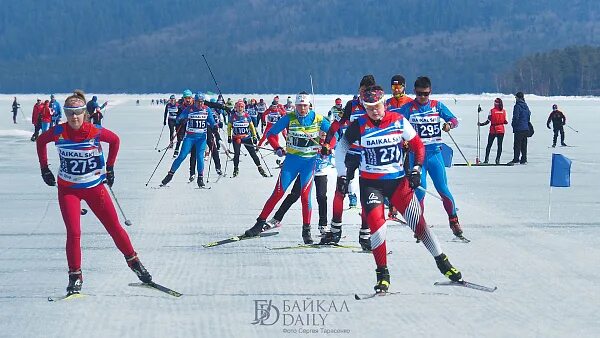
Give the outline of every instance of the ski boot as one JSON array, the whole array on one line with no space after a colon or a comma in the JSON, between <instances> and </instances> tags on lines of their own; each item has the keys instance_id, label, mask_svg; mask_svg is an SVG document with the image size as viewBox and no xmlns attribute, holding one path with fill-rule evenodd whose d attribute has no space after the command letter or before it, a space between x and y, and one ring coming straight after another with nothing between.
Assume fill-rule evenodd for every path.
<instances>
[{"instance_id":1,"label":"ski boot","mask_svg":"<svg viewBox=\"0 0 600 338\"><path fill-rule=\"evenodd\" d=\"M569 146L565 143L563 142L562 141L561 146L565 147Z\"/></svg>"},{"instance_id":2,"label":"ski boot","mask_svg":"<svg viewBox=\"0 0 600 338\"><path fill-rule=\"evenodd\" d=\"M223 173L221 169L219 168L217 168L216 171L219 176L223 176Z\"/></svg>"},{"instance_id":3,"label":"ski boot","mask_svg":"<svg viewBox=\"0 0 600 338\"><path fill-rule=\"evenodd\" d=\"M132 271L136 274L140 281L144 283L151 283L152 281L152 277L142 264L138 257L137 258L137 254L132 255L134 256L129 257L125 257L128 265Z\"/></svg>"},{"instance_id":4,"label":"ski boot","mask_svg":"<svg viewBox=\"0 0 600 338\"><path fill-rule=\"evenodd\" d=\"M385 293L388 291L390 283L390 277L389 272L386 265L381 267L378 267L376 270L377 279L377 283L374 287L375 292L378 293Z\"/></svg>"},{"instance_id":5,"label":"ski boot","mask_svg":"<svg viewBox=\"0 0 600 338\"><path fill-rule=\"evenodd\" d=\"M330 231L329 227L326 220L319 220L318 228L321 237L323 236Z\"/></svg>"},{"instance_id":6,"label":"ski boot","mask_svg":"<svg viewBox=\"0 0 600 338\"><path fill-rule=\"evenodd\" d=\"M259 236L261 232L262 233L264 229L267 224L265 220L263 219L257 218L257 221L253 227L245 231L244 235L248 237L254 237Z\"/></svg>"},{"instance_id":7,"label":"ski boot","mask_svg":"<svg viewBox=\"0 0 600 338\"><path fill-rule=\"evenodd\" d=\"M371 242L370 238L371 236L370 229L366 228L368 229L360 229L359 234L359 243L363 251L371 251Z\"/></svg>"},{"instance_id":8,"label":"ski boot","mask_svg":"<svg viewBox=\"0 0 600 338\"><path fill-rule=\"evenodd\" d=\"M69 274L69 283L66 289L67 293L67 295L78 294L79 294L82 288L82 284L83 282L81 270L76 270L78 271L69 271L68 276Z\"/></svg>"},{"instance_id":9,"label":"ski boot","mask_svg":"<svg viewBox=\"0 0 600 338\"><path fill-rule=\"evenodd\" d=\"M461 280L462 276L459 270L452 266L448 259L446 255L442 253L439 256L435 257L436 264L438 268L441 273L452 281L456 282Z\"/></svg>"},{"instance_id":10,"label":"ski boot","mask_svg":"<svg viewBox=\"0 0 600 338\"><path fill-rule=\"evenodd\" d=\"M194 174L190 174L189 181L189 183L193 182L196 178L196 175Z\"/></svg>"},{"instance_id":11,"label":"ski boot","mask_svg":"<svg viewBox=\"0 0 600 338\"><path fill-rule=\"evenodd\" d=\"M456 214L449 216L449 225L452 231L455 236L462 239L463 237L463 232L462 230Z\"/></svg>"},{"instance_id":12,"label":"ski boot","mask_svg":"<svg viewBox=\"0 0 600 338\"><path fill-rule=\"evenodd\" d=\"M260 164L257 168L260 174L264 177L268 177L267 173L265 171L261 165Z\"/></svg>"},{"instance_id":13,"label":"ski boot","mask_svg":"<svg viewBox=\"0 0 600 338\"><path fill-rule=\"evenodd\" d=\"M263 229L263 231L265 231L276 228L281 226L281 221L278 220L274 218L273 218L269 220Z\"/></svg>"},{"instance_id":14,"label":"ski boot","mask_svg":"<svg viewBox=\"0 0 600 338\"><path fill-rule=\"evenodd\" d=\"M336 244L340 241L342 233L341 223L333 222L332 220L331 227L331 228L329 232L327 232L323 235L319 244L323 245L332 244Z\"/></svg>"},{"instance_id":15,"label":"ski boot","mask_svg":"<svg viewBox=\"0 0 600 338\"><path fill-rule=\"evenodd\" d=\"M313 240L311 236L311 228L310 224L304 224L302 228L302 237L305 245L306 244L313 244Z\"/></svg>"},{"instance_id":16,"label":"ski boot","mask_svg":"<svg viewBox=\"0 0 600 338\"><path fill-rule=\"evenodd\" d=\"M350 209L355 208L357 208L357 198L356 194L352 193L350 193L348 194L349 202L349 207Z\"/></svg>"},{"instance_id":17,"label":"ski boot","mask_svg":"<svg viewBox=\"0 0 600 338\"><path fill-rule=\"evenodd\" d=\"M172 180L174 173L175 172L169 171L167 175L161 182L161 186L165 186L167 184Z\"/></svg>"},{"instance_id":18,"label":"ski boot","mask_svg":"<svg viewBox=\"0 0 600 338\"><path fill-rule=\"evenodd\" d=\"M239 169L238 168L234 168L233 175L231 176L236 177L237 177L239 173Z\"/></svg>"},{"instance_id":19,"label":"ski boot","mask_svg":"<svg viewBox=\"0 0 600 338\"><path fill-rule=\"evenodd\" d=\"M205 186L203 179L203 176L198 176L197 181L198 187L200 188L204 188Z\"/></svg>"}]
</instances>

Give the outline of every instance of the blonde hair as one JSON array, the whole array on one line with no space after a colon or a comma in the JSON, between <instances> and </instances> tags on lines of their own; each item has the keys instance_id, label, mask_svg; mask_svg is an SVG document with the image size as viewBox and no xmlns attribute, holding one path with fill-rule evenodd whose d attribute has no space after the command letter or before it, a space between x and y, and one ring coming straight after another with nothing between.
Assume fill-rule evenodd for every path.
<instances>
[{"instance_id":1,"label":"blonde hair","mask_svg":"<svg viewBox=\"0 0 600 338\"><path fill-rule=\"evenodd\" d=\"M85 94L82 90L77 89L73 91L73 94L68 97L65 101L64 105L67 106L72 106L72 105L75 101L77 102L81 101L84 105L86 105L86 101ZM89 112L86 111L84 117L84 121L86 122L90 122L91 118Z\"/></svg>"},{"instance_id":2,"label":"blonde hair","mask_svg":"<svg viewBox=\"0 0 600 338\"><path fill-rule=\"evenodd\" d=\"M85 106L86 102L85 93L81 90L77 89L73 91L73 94L66 98L64 105L67 106L71 106L70 102L77 101L82 101Z\"/></svg>"}]
</instances>

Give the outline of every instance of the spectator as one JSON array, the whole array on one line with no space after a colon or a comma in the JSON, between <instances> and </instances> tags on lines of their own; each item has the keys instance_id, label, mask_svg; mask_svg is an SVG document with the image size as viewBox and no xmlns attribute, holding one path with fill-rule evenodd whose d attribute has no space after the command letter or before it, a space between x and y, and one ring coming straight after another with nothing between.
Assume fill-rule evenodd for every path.
<instances>
[{"instance_id":1,"label":"spectator","mask_svg":"<svg viewBox=\"0 0 600 338\"><path fill-rule=\"evenodd\" d=\"M503 103L500 98L496 98L494 102L494 108L491 109L487 119L485 122L478 122L478 126L484 126L490 123L490 127L486 149L485 159L483 163L487 164L489 161L489 156L493 142L497 138L497 153L495 163L499 165L502 151L502 147L505 130L504 125L508 123L506 119L506 112L503 108Z\"/></svg>"},{"instance_id":2,"label":"spectator","mask_svg":"<svg viewBox=\"0 0 600 338\"><path fill-rule=\"evenodd\" d=\"M530 117L531 113L525 101L523 92L517 92L515 95L516 101L513 110L513 114L511 126L512 126L514 135L514 156L512 161L506 164L513 165L518 163L523 164L527 164L527 139L530 135Z\"/></svg>"}]
</instances>

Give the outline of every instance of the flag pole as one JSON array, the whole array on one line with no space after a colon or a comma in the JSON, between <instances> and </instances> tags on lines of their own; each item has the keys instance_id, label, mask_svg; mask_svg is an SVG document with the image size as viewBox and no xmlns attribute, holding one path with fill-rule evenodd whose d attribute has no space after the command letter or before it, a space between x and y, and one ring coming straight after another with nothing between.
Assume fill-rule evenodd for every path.
<instances>
[{"instance_id":1,"label":"flag pole","mask_svg":"<svg viewBox=\"0 0 600 338\"><path fill-rule=\"evenodd\" d=\"M549 195L548 212L548 221L552 220L551 219L551 198L552 186L550 186Z\"/></svg>"}]
</instances>

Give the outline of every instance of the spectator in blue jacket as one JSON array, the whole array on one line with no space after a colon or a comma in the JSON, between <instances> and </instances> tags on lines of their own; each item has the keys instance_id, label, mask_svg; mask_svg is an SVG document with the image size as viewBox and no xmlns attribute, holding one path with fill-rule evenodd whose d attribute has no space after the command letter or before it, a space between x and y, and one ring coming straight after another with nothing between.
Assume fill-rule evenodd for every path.
<instances>
[{"instance_id":1,"label":"spectator in blue jacket","mask_svg":"<svg viewBox=\"0 0 600 338\"><path fill-rule=\"evenodd\" d=\"M523 92L517 92L515 95L516 101L514 106L511 127L512 125L514 136L514 156L512 161L507 164L512 165L519 163L522 164L527 164L527 139L529 136L529 126L531 113L525 101Z\"/></svg>"},{"instance_id":2,"label":"spectator in blue jacket","mask_svg":"<svg viewBox=\"0 0 600 338\"><path fill-rule=\"evenodd\" d=\"M52 114L52 119L50 127L60 124L60 122L62 118L62 108L60 104L55 98L53 94L51 94L50 99L51 97L50 103L50 107L53 113Z\"/></svg>"}]
</instances>

